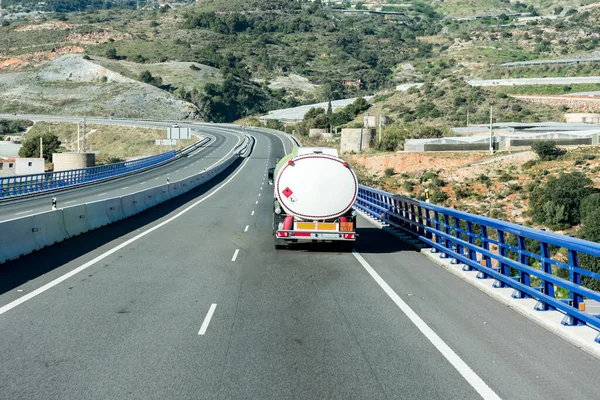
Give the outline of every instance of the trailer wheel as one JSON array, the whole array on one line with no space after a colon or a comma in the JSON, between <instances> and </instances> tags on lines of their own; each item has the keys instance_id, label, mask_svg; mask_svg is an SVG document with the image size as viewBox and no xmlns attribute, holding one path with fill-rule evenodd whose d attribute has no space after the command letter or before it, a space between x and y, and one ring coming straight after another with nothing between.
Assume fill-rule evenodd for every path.
<instances>
[{"instance_id":1,"label":"trailer wheel","mask_svg":"<svg viewBox=\"0 0 600 400\"><path fill-rule=\"evenodd\" d=\"M288 247L287 243L283 240L275 238L274 241L274 245L276 250L280 250L287 249Z\"/></svg>"},{"instance_id":2,"label":"trailer wheel","mask_svg":"<svg viewBox=\"0 0 600 400\"><path fill-rule=\"evenodd\" d=\"M353 251L355 246L355 242L343 242L339 243L339 250L342 252L351 252Z\"/></svg>"}]
</instances>

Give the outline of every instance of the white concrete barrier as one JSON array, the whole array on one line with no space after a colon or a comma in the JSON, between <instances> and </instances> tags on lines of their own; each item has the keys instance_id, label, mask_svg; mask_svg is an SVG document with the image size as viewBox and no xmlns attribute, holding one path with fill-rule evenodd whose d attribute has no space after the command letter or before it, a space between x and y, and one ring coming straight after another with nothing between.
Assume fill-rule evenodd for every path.
<instances>
[{"instance_id":1,"label":"white concrete barrier","mask_svg":"<svg viewBox=\"0 0 600 400\"><path fill-rule=\"evenodd\" d=\"M125 218L123 214L122 207L122 198L113 198L105 201L105 208L107 217L111 224L112 223L118 221Z\"/></svg>"},{"instance_id":2,"label":"white concrete barrier","mask_svg":"<svg viewBox=\"0 0 600 400\"><path fill-rule=\"evenodd\" d=\"M95 229L109 224L112 222L109 217L106 211L106 203L105 199L100 201L93 202L91 203L87 203L87 217L89 225L91 229Z\"/></svg>"},{"instance_id":3,"label":"white concrete barrier","mask_svg":"<svg viewBox=\"0 0 600 400\"><path fill-rule=\"evenodd\" d=\"M155 188L155 199L156 197L158 203L161 203L166 201L172 198L169 192L169 188L167 184Z\"/></svg>"},{"instance_id":4,"label":"white concrete barrier","mask_svg":"<svg viewBox=\"0 0 600 400\"><path fill-rule=\"evenodd\" d=\"M23 218L15 219L2 222L0 232L0 261L3 262L14 259L26 254L30 253L38 248L38 244L33 234L33 218L29 216Z\"/></svg>"},{"instance_id":5,"label":"white concrete barrier","mask_svg":"<svg viewBox=\"0 0 600 400\"><path fill-rule=\"evenodd\" d=\"M135 212L135 214L139 213L145 210L146 208L146 192L145 190L143 191L137 192L133 194L133 204Z\"/></svg>"},{"instance_id":6,"label":"white concrete barrier","mask_svg":"<svg viewBox=\"0 0 600 400\"><path fill-rule=\"evenodd\" d=\"M89 222L87 218L87 205L85 204L64 208L62 210L64 224L64 228L67 233L70 237L76 236L87 231L91 230Z\"/></svg>"},{"instance_id":7,"label":"white concrete barrier","mask_svg":"<svg viewBox=\"0 0 600 400\"><path fill-rule=\"evenodd\" d=\"M126 195L121 197L121 206L123 217L126 218L136 214L137 210L137 208L134 203L135 198L135 194L129 194L131 195Z\"/></svg>"},{"instance_id":8,"label":"white concrete barrier","mask_svg":"<svg viewBox=\"0 0 600 400\"><path fill-rule=\"evenodd\" d=\"M55 210L44 212L31 216L32 224L32 233L38 245L38 248L43 248L64 240L68 238L69 236L64 227L64 219L62 210Z\"/></svg>"}]
</instances>

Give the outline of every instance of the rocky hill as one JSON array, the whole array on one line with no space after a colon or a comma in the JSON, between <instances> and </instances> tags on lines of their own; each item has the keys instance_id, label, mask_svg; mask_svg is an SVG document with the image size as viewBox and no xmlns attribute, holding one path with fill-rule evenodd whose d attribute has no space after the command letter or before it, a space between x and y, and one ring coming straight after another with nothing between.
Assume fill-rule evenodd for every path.
<instances>
[{"instance_id":1,"label":"rocky hill","mask_svg":"<svg viewBox=\"0 0 600 400\"><path fill-rule=\"evenodd\" d=\"M0 109L5 112L20 113L35 113L65 115L112 115L118 117L132 118L177 119L194 118L198 113L194 105L181 100L163 90L127 77L88 60L77 54L67 54L33 69L0 74Z\"/></svg>"}]
</instances>

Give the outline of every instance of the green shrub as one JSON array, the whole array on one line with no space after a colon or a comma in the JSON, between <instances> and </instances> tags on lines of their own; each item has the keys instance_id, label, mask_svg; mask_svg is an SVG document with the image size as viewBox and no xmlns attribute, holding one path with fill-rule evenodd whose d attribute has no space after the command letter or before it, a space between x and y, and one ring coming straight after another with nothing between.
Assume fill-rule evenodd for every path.
<instances>
[{"instance_id":1,"label":"green shrub","mask_svg":"<svg viewBox=\"0 0 600 400\"><path fill-rule=\"evenodd\" d=\"M384 173L386 177L390 177L394 175L395 173L395 172L394 168L386 168L384 172Z\"/></svg>"},{"instance_id":2,"label":"green shrub","mask_svg":"<svg viewBox=\"0 0 600 400\"><path fill-rule=\"evenodd\" d=\"M434 190L430 195L430 201L435 204L443 204L448 200L449 196L444 192L440 190Z\"/></svg>"},{"instance_id":3,"label":"green shrub","mask_svg":"<svg viewBox=\"0 0 600 400\"><path fill-rule=\"evenodd\" d=\"M533 151L537 154L540 160L545 161L553 160L557 158L563 153L556 145L556 141L549 140L545 141L534 142L531 147Z\"/></svg>"},{"instance_id":4,"label":"green shrub","mask_svg":"<svg viewBox=\"0 0 600 400\"><path fill-rule=\"evenodd\" d=\"M593 160L597 157L595 155L591 154L583 154L582 158L584 159L582 160Z\"/></svg>"},{"instance_id":5,"label":"green shrub","mask_svg":"<svg viewBox=\"0 0 600 400\"><path fill-rule=\"evenodd\" d=\"M534 222L545 225L553 229L564 229L579 224L581 220L580 212L581 200L595 192L592 181L579 171L566 174L562 174L557 178L552 176L546 184L539 184L531 191L530 198L530 209Z\"/></svg>"},{"instance_id":6,"label":"green shrub","mask_svg":"<svg viewBox=\"0 0 600 400\"><path fill-rule=\"evenodd\" d=\"M484 184L488 187L491 185L491 181L489 177L490 176L484 175L486 174L481 174L478 178L477 176L477 181Z\"/></svg>"},{"instance_id":7,"label":"green shrub","mask_svg":"<svg viewBox=\"0 0 600 400\"><path fill-rule=\"evenodd\" d=\"M515 179L515 177L505 172L497 178L501 182L507 182Z\"/></svg>"},{"instance_id":8,"label":"green shrub","mask_svg":"<svg viewBox=\"0 0 600 400\"><path fill-rule=\"evenodd\" d=\"M538 163L538 160L530 160L522 164L521 169L525 171L530 169Z\"/></svg>"},{"instance_id":9,"label":"green shrub","mask_svg":"<svg viewBox=\"0 0 600 400\"><path fill-rule=\"evenodd\" d=\"M587 215L582 229L578 232L578 236L583 239L595 242L600 242L600 208L596 208L591 213ZM586 269L595 273L600 273L600 258L588 255L582 252L578 252L580 265L581 268ZM589 277L581 276L582 285L592 290L600 291L600 280Z\"/></svg>"},{"instance_id":10,"label":"green shrub","mask_svg":"<svg viewBox=\"0 0 600 400\"><path fill-rule=\"evenodd\" d=\"M589 216L596 210L600 210L600 193L592 193L581 200L580 209L580 217L582 222L585 223L588 216Z\"/></svg>"}]
</instances>

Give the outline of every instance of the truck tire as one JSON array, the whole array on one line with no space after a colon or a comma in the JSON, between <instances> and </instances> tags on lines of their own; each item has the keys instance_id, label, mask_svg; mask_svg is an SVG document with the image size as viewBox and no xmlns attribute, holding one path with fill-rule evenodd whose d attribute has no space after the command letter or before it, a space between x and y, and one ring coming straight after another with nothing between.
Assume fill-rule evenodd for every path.
<instances>
[{"instance_id":1,"label":"truck tire","mask_svg":"<svg viewBox=\"0 0 600 400\"><path fill-rule=\"evenodd\" d=\"M274 246L276 250L280 250L287 249L288 247L288 246L284 240L279 239L275 238L274 241Z\"/></svg>"},{"instance_id":2,"label":"truck tire","mask_svg":"<svg viewBox=\"0 0 600 400\"><path fill-rule=\"evenodd\" d=\"M341 252L351 252L353 251L355 246L355 242L351 241L352 242L343 242L339 243L338 247Z\"/></svg>"}]
</instances>

